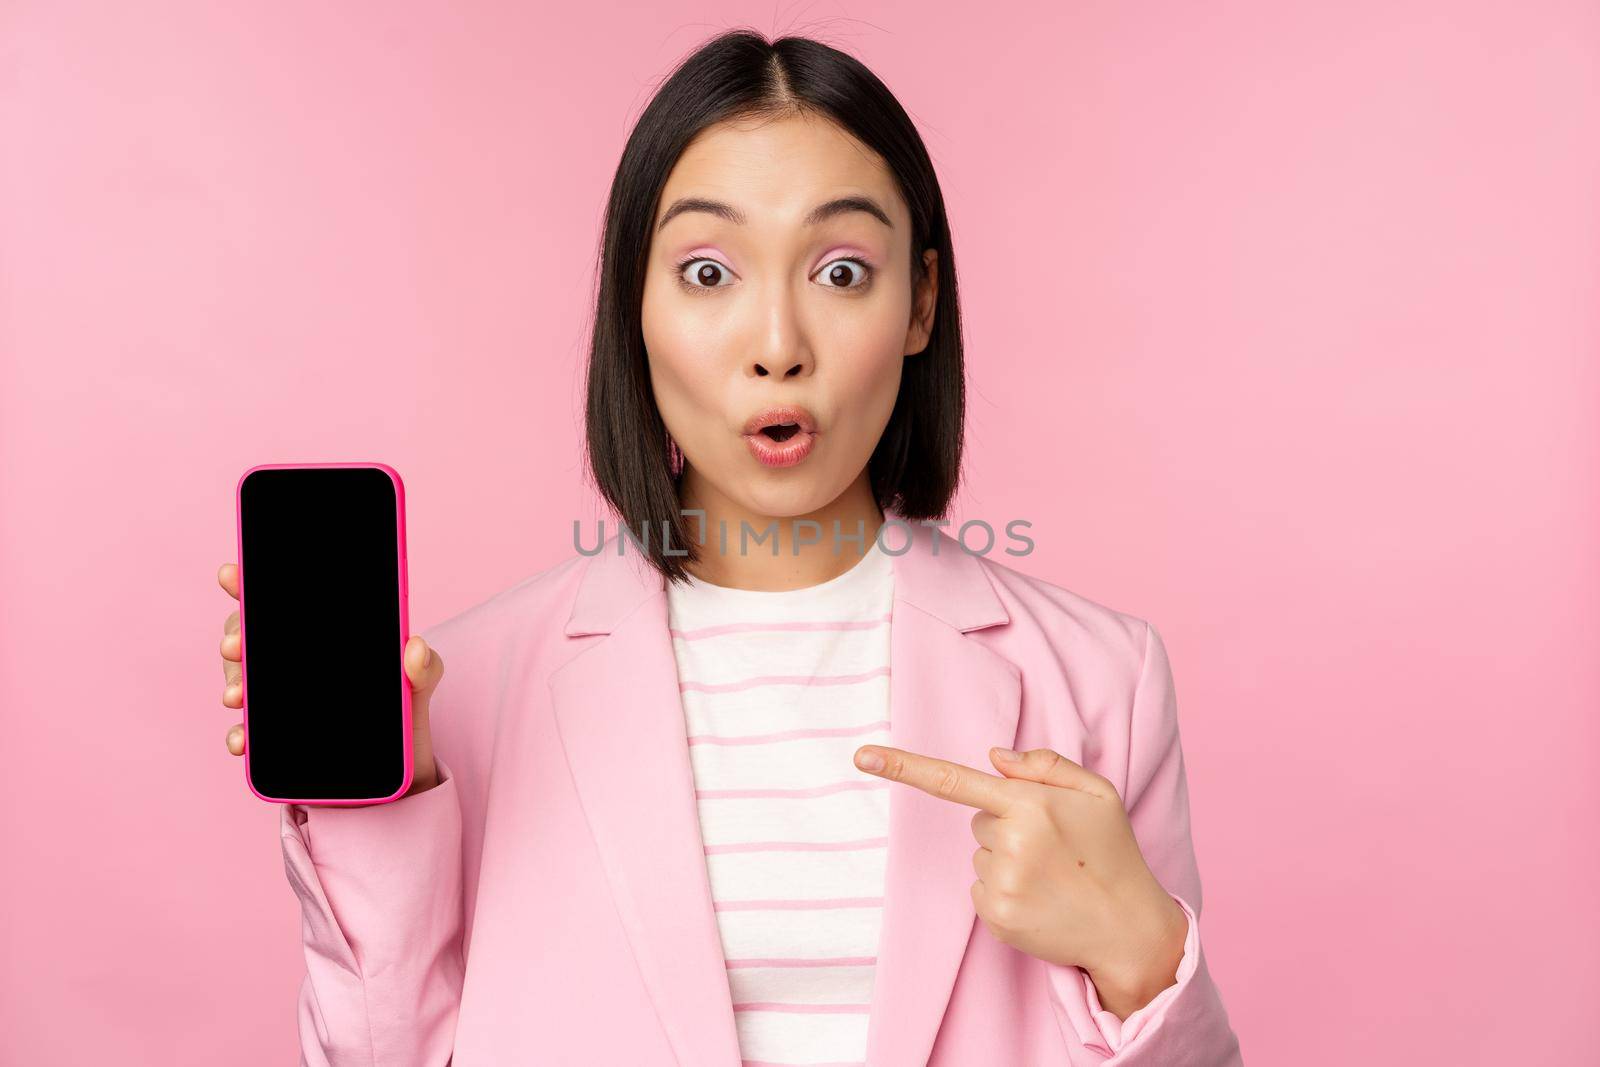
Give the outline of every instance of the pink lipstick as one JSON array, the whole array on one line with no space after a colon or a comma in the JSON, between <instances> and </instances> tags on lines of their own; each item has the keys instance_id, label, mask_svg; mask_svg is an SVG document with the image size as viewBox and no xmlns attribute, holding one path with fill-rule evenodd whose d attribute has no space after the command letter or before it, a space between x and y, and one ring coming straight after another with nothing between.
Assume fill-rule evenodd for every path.
<instances>
[{"instance_id":1,"label":"pink lipstick","mask_svg":"<svg viewBox=\"0 0 1600 1067\"><path fill-rule=\"evenodd\" d=\"M792 466L802 461L811 450L817 434L814 417L804 408L793 404L766 408L748 420L744 427L744 439L756 459L767 467L777 468Z\"/></svg>"}]
</instances>

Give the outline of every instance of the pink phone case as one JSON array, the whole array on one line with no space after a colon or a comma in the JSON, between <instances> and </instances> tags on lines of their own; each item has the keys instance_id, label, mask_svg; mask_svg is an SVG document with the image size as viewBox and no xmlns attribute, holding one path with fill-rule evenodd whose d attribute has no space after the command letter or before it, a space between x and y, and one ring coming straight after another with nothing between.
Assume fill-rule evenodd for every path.
<instances>
[{"instance_id":1,"label":"pink phone case","mask_svg":"<svg viewBox=\"0 0 1600 1067\"><path fill-rule=\"evenodd\" d=\"M413 783L414 765L412 730L412 692L402 663L400 669L404 773L403 780L397 791L389 797L342 799L268 797L255 788L250 774L249 717L249 689L246 669L244 612L246 576L243 566L241 492L244 481L253 471L279 469L373 468L383 470L390 478L395 489L396 515L400 631L401 654L409 639L408 596L404 486L399 472L389 465L379 462L258 464L245 471L236 485L236 548L239 565L239 600L241 655L241 679L246 743L245 758L245 775L247 786L256 797L272 803L351 806L387 803L402 798Z\"/></svg>"}]
</instances>

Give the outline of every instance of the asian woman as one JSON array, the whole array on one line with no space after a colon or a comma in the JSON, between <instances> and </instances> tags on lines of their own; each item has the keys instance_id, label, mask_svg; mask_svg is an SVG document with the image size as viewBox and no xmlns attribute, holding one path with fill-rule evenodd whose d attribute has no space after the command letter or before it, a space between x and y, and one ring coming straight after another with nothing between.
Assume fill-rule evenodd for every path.
<instances>
[{"instance_id":1,"label":"asian woman","mask_svg":"<svg viewBox=\"0 0 1600 1067\"><path fill-rule=\"evenodd\" d=\"M299 1025L305 1063L389 1067L567 1064L1127 1065L1220 1067L1242 1061L1200 942L1201 897L1170 664L1156 628L1014 567L942 528L961 478L964 368L954 253L940 185L916 128L889 90L860 61L817 41L739 31L704 44L660 87L626 142L606 209L586 405L589 469L620 528L411 640L403 660L414 691L416 783L400 801L363 807L283 806L279 840L304 919ZM238 679L237 615L229 616L222 651L228 682ZM237 596L237 569L226 565L219 580ZM248 741L235 725L227 744L237 756Z\"/></svg>"}]
</instances>

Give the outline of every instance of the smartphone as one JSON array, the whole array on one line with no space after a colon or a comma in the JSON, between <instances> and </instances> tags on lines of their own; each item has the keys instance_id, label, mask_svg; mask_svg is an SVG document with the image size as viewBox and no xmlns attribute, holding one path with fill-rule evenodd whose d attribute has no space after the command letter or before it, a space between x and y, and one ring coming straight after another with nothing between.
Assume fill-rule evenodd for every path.
<instances>
[{"instance_id":1,"label":"smartphone","mask_svg":"<svg viewBox=\"0 0 1600 1067\"><path fill-rule=\"evenodd\" d=\"M373 804L397 800L410 788L413 773L411 688L403 668L403 650L409 636L404 490L400 474L386 463L261 464L244 471L236 487L242 687L246 739L245 772L250 791L267 802L319 805Z\"/></svg>"}]
</instances>

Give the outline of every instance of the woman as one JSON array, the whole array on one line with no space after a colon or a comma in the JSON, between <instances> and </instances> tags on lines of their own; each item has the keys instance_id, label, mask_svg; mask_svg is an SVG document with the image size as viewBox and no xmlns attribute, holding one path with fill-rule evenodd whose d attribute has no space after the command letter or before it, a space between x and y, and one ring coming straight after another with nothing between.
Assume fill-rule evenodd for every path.
<instances>
[{"instance_id":1,"label":"woman","mask_svg":"<svg viewBox=\"0 0 1600 1067\"><path fill-rule=\"evenodd\" d=\"M963 548L936 530L959 481L963 358L949 227L930 160L903 108L859 62L815 41L734 32L707 43L662 86L629 139L610 194L588 384L588 451L598 488L629 528L411 639L404 660L415 694L417 784L396 803L354 808L284 806L280 832L289 879L302 904L306 968L299 1005L302 1046L309 1064L1092 1064L1238 1064L1238 1046L1199 947L1200 900L1170 666L1151 626ZM237 678L236 616L222 648L230 680ZM748 548L750 529L776 538Z\"/></svg>"}]
</instances>

